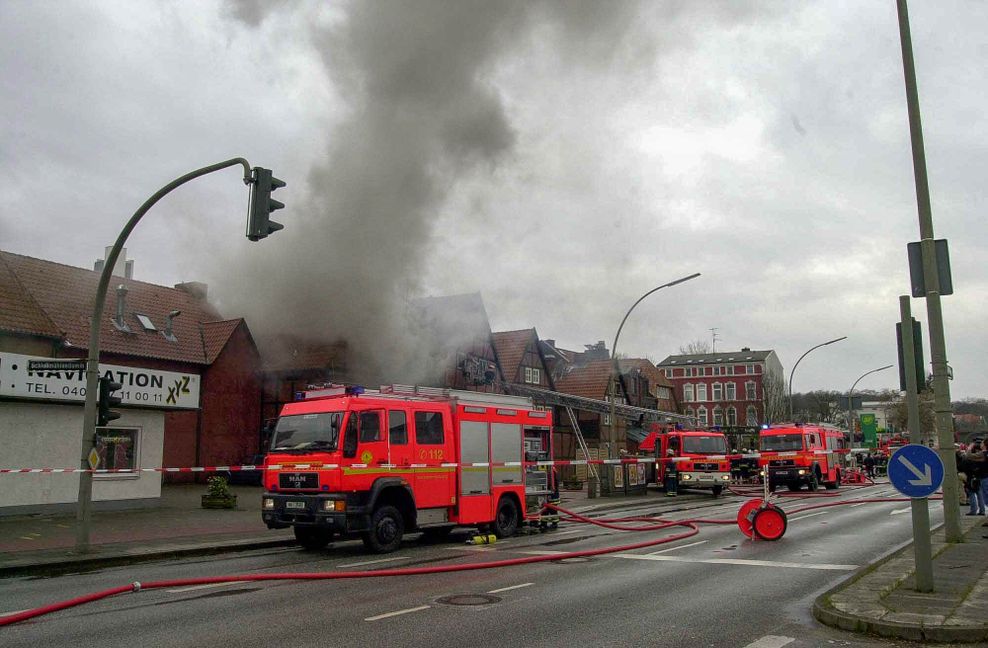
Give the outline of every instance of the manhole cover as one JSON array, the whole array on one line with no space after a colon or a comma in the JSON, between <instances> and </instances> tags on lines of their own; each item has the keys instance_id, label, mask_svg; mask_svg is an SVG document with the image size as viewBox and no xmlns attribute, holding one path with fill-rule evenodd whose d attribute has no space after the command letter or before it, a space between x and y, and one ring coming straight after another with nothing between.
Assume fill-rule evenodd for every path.
<instances>
[{"instance_id":1,"label":"manhole cover","mask_svg":"<svg viewBox=\"0 0 988 648\"><path fill-rule=\"evenodd\" d=\"M475 606L486 605L500 602L502 600L499 597L482 594L467 594L463 595L453 595L444 597L437 599L437 603L460 606Z\"/></svg>"},{"instance_id":2,"label":"manhole cover","mask_svg":"<svg viewBox=\"0 0 988 648\"><path fill-rule=\"evenodd\" d=\"M579 563L592 562L593 558L589 557L577 556L578 557L562 558L558 560L550 561L553 564L564 564Z\"/></svg>"}]
</instances>

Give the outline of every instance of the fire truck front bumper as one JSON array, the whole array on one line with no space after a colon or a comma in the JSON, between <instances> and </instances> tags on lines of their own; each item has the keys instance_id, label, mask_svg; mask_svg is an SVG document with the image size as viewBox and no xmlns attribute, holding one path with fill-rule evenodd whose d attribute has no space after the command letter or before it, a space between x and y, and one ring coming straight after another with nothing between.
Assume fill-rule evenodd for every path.
<instances>
[{"instance_id":1,"label":"fire truck front bumper","mask_svg":"<svg viewBox=\"0 0 988 648\"><path fill-rule=\"evenodd\" d=\"M348 507L345 499L341 495L312 494L287 494L265 493L262 497L262 519L268 527L273 529L294 526L308 526L321 528L341 533L348 531L347 524Z\"/></svg>"},{"instance_id":2,"label":"fire truck front bumper","mask_svg":"<svg viewBox=\"0 0 988 648\"><path fill-rule=\"evenodd\" d=\"M809 479L810 469L791 467L789 468L769 468L769 481L770 485L779 485L793 483L801 483Z\"/></svg>"},{"instance_id":3,"label":"fire truck front bumper","mask_svg":"<svg viewBox=\"0 0 988 648\"><path fill-rule=\"evenodd\" d=\"M679 484L684 487L705 488L711 488L715 486L726 486L730 481L730 472L685 471L679 473Z\"/></svg>"}]
</instances>

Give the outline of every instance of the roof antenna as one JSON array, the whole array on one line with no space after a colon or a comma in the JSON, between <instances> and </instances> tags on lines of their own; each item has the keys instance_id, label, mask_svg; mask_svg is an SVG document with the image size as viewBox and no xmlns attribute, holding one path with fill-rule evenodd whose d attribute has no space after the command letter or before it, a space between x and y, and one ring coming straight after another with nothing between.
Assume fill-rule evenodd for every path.
<instances>
[{"instance_id":1,"label":"roof antenna","mask_svg":"<svg viewBox=\"0 0 988 648\"><path fill-rule=\"evenodd\" d=\"M178 342L173 332L173 320L182 313L180 310L172 310L166 317L166 326L164 331L162 331L162 335L170 342Z\"/></svg>"}]
</instances>

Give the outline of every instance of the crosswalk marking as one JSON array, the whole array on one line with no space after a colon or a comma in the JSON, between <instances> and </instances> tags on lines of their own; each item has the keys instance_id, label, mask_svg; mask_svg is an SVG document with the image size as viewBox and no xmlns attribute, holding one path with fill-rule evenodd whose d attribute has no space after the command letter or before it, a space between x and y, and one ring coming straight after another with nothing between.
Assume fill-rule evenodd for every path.
<instances>
[{"instance_id":1,"label":"crosswalk marking","mask_svg":"<svg viewBox=\"0 0 988 648\"><path fill-rule=\"evenodd\" d=\"M743 648L781 648L795 641L795 638L780 636L768 635L748 644Z\"/></svg>"}]
</instances>

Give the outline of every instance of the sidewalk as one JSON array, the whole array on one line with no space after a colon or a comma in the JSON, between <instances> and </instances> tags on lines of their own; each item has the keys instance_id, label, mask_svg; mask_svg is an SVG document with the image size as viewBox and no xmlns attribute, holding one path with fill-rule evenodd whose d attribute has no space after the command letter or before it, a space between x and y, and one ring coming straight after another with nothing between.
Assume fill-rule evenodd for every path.
<instances>
[{"instance_id":1,"label":"sidewalk","mask_svg":"<svg viewBox=\"0 0 988 648\"><path fill-rule=\"evenodd\" d=\"M270 530L261 522L260 505L262 489L258 486L230 486L238 498L237 508L232 510L209 510L200 508L200 497L205 491L205 485L163 485L160 506L150 509L93 513L90 537L91 550L86 553L75 552L76 519L71 516L39 515L0 517L0 578L24 575L49 575L186 555L203 555L289 545L295 543L292 529ZM562 506L575 512L592 515L633 502L647 503L658 499L655 491L642 496L587 499L586 492L563 491Z\"/></svg>"},{"instance_id":2,"label":"sidewalk","mask_svg":"<svg viewBox=\"0 0 988 648\"><path fill-rule=\"evenodd\" d=\"M963 544L946 544L942 525L932 536L934 592L921 594L915 590L914 555L912 543L893 551L886 557L860 570L849 579L817 598L813 607L814 616L822 623L848 630L916 641L951 642L988 642L988 522L985 516L966 516L962 513L960 520L965 539Z\"/></svg>"}]
</instances>

